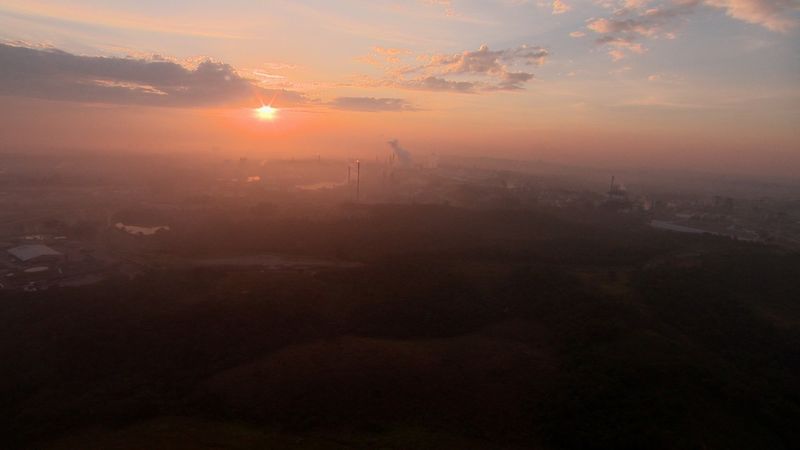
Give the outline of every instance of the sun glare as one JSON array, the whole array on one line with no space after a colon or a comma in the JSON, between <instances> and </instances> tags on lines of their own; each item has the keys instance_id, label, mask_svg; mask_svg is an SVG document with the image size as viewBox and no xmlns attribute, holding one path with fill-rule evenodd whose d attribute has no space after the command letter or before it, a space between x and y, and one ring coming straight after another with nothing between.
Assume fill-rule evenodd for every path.
<instances>
[{"instance_id":1,"label":"sun glare","mask_svg":"<svg viewBox=\"0 0 800 450\"><path fill-rule=\"evenodd\" d=\"M275 119L277 115L278 110L269 105L264 105L254 110L256 117L260 120L266 120L271 121Z\"/></svg>"}]
</instances>

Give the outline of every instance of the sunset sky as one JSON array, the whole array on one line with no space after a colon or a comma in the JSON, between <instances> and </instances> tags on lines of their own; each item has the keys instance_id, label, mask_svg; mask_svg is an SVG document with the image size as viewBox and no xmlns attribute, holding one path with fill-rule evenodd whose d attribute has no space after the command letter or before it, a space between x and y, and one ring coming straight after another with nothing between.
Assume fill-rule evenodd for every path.
<instances>
[{"instance_id":1,"label":"sunset sky","mask_svg":"<svg viewBox=\"0 0 800 450\"><path fill-rule=\"evenodd\" d=\"M72 149L168 151L220 151L233 154L371 156L386 151L386 141L397 138L416 156L434 153L523 158L592 166L619 164L782 175L800 174L800 3L796 0L383 0L73 1L1 0L0 9L0 149ZM276 109L265 115L253 111L264 104Z\"/></svg>"}]
</instances>

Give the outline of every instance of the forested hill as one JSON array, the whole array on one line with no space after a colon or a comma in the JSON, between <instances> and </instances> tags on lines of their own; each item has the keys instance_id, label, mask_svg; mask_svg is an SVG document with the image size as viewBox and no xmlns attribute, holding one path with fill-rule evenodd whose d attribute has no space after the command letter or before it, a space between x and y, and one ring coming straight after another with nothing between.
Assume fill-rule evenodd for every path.
<instances>
[{"instance_id":1,"label":"forested hill","mask_svg":"<svg viewBox=\"0 0 800 450\"><path fill-rule=\"evenodd\" d=\"M11 448L61 449L274 448L344 449L473 448L604 449L799 449L800 443L800 254L709 236L692 236L659 232L621 217L612 223L535 213L466 211L443 207L383 206L331 222L271 229L258 238L248 233L253 224L233 221L209 225L201 233L159 238L159 252L188 259L195 243L204 242L203 255L229 253L291 251L364 263L344 269L289 270L237 267L195 268L176 265L132 279L114 278L93 286L0 295L0 433ZM283 229L285 240L269 237Z\"/></svg>"}]
</instances>

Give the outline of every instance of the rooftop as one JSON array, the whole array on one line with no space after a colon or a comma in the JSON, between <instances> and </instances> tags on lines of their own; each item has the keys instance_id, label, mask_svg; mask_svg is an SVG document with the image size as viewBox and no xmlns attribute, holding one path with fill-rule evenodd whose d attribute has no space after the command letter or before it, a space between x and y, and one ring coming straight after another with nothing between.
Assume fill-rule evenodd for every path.
<instances>
[{"instance_id":1,"label":"rooftop","mask_svg":"<svg viewBox=\"0 0 800 450\"><path fill-rule=\"evenodd\" d=\"M61 253L45 245L37 244L32 245L23 245L6 250L11 255L23 262L25 262L44 256L60 256Z\"/></svg>"}]
</instances>

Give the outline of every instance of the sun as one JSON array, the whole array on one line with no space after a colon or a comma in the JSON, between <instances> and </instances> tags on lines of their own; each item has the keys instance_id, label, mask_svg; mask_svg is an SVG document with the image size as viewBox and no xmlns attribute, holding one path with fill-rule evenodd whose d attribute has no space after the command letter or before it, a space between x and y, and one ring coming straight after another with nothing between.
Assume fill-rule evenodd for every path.
<instances>
[{"instance_id":1,"label":"sun","mask_svg":"<svg viewBox=\"0 0 800 450\"><path fill-rule=\"evenodd\" d=\"M276 118L278 111L277 109L269 105L264 105L254 110L255 116L260 120L272 121Z\"/></svg>"}]
</instances>

